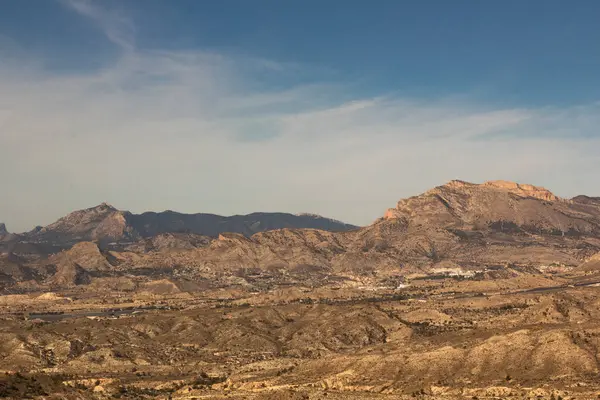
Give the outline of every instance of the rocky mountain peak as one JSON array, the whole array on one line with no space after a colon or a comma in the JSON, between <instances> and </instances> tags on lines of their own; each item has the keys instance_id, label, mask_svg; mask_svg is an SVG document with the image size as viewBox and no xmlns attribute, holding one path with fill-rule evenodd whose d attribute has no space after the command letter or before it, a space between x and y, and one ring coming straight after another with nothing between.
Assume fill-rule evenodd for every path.
<instances>
[{"instance_id":1,"label":"rocky mountain peak","mask_svg":"<svg viewBox=\"0 0 600 400\"><path fill-rule=\"evenodd\" d=\"M520 184L515 182L500 180L496 180L494 181L487 181L481 186L484 186L504 190L522 197L531 197L549 201L559 201L561 199L545 188L528 184Z\"/></svg>"},{"instance_id":2,"label":"rocky mountain peak","mask_svg":"<svg viewBox=\"0 0 600 400\"><path fill-rule=\"evenodd\" d=\"M120 211L105 202L97 206L72 212L64 217L34 233L35 237L42 237L46 240L74 241L89 240L114 239L119 239L130 232L123 212Z\"/></svg>"},{"instance_id":3,"label":"rocky mountain peak","mask_svg":"<svg viewBox=\"0 0 600 400\"><path fill-rule=\"evenodd\" d=\"M91 222L110 214L118 211L117 209L106 203L101 203L100 205L93 207L72 212L56 221L56 222L44 228L45 230L49 229L53 229L59 226L68 226Z\"/></svg>"},{"instance_id":4,"label":"rocky mountain peak","mask_svg":"<svg viewBox=\"0 0 600 400\"><path fill-rule=\"evenodd\" d=\"M103 202L97 206L92 208L92 209L96 209L100 211L117 211L117 209L111 205L105 202Z\"/></svg>"},{"instance_id":5,"label":"rocky mountain peak","mask_svg":"<svg viewBox=\"0 0 600 400\"><path fill-rule=\"evenodd\" d=\"M507 181L490 181L480 184L476 184L458 180L454 180L432 189L420 195L400 200L395 208L389 209L384 216L384 220L401 221L407 225L434 228L472 230L493 229L497 226L504 227L507 223L514 228L534 233L551 232L578 234L587 234L600 231L600 219L598 213L598 204L591 198L568 200L562 199L543 187Z\"/></svg>"},{"instance_id":6,"label":"rocky mountain peak","mask_svg":"<svg viewBox=\"0 0 600 400\"><path fill-rule=\"evenodd\" d=\"M6 225L4 223L0 223L0 235L4 235L8 234L8 232L6 228Z\"/></svg>"},{"instance_id":7,"label":"rocky mountain peak","mask_svg":"<svg viewBox=\"0 0 600 400\"><path fill-rule=\"evenodd\" d=\"M530 197L548 201L558 201L562 199L543 187L503 180L495 180L487 181L481 184L472 183L460 180L453 180L443 185L435 188L428 192L434 192L446 189L461 191L468 193L479 190L487 190L491 189L511 193L523 197Z\"/></svg>"}]
</instances>

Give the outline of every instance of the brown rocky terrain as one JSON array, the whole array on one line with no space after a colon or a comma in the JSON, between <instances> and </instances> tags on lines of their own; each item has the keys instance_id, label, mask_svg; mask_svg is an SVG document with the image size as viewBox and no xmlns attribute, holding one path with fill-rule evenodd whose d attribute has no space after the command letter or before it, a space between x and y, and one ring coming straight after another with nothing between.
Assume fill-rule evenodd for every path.
<instances>
[{"instance_id":1,"label":"brown rocky terrain","mask_svg":"<svg viewBox=\"0 0 600 400\"><path fill-rule=\"evenodd\" d=\"M593 272L594 271L600 271L600 253L597 253L589 258L582 264L581 264L579 268L580 270Z\"/></svg>"},{"instance_id":2,"label":"brown rocky terrain","mask_svg":"<svg viewBox=\"0 0 600 400\"><path fill-rule=\"evenodd\" d=\"M600 361L600 199L584 196L564 200L541 187L498 181L476 184L456 180L401 202L368 227L342 232L292 228L204 235L191 232L159 232L146 236L111 206L102 206L92 212L76 213L36 233L51 240L50 231L67 235L75 244L52 254L32 256L6 250L0 257L0 338L0 366L7 374L0 378L0 397L75 398L346 399L473 398L590 399L600 395L599 373ZM126 242L107 243L106 238L128 237Z\"/></svg>"},{"instance_id":3,"label":"brown rocky terrain","mask_svg":"<svg viewBox=\"0 0 600 400\"><path fill-rule=\"evenodd\" d=\"M488 182L480 185L459 181L453 181L418 196L405 199L370 226L345 232L333 232L311 229L281 229L255 233L249 237L239 233L221 233L214 237L189 233L164 233L144 238L127 221L126 214L106 205L74 213L35 233L42 236L58 232L96 242L100 249L95 245L77 245L62 256L41 257L20 265L37 269L41 277L47 276L49 265L56 269L57 279L38 282L45 287L54 285L71 285L76 278L87 282L86 274L93 273L96 277L145 273L193 281L209 282L213 285L229 285L234 281L245 287L266 288L282 280L290 284L297 284L302 274L295 271L313 271L304 275L314 284L337 282L354 285L383 283L421 274L452 274L464 276L476 274L500 274L499 270L535 268L539 270L576 267L600 251L600 203L592 198L580 196L570 200L560 198L543 188L500 181ZM131 242L124 245L117 243L106 245L106 235L121 236L127 231ZM21 256L15 250L6 253ZM81 263L66 260L83 259Z\"/></svg>"}]
</instances>

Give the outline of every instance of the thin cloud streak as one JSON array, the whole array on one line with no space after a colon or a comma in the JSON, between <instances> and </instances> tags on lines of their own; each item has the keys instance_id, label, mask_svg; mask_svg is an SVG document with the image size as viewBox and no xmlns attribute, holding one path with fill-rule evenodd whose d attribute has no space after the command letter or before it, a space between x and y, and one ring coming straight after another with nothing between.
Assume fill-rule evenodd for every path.
<instances>
[{"instance_id":1,"label":"thin cloud streak","mask_svg":"<svg viewBox=\"0 0 600 400\"><path fill-rule=\"evenodd\" d=\"M63 5L68 8L87 18L91 19L103 32L109 40L124 50L132 52L135 47L135 28L133 22L125 16L113 11L104 9L99 2L94 2L91 0L59 0Z\"/></svg>"},{"instance_id":2,"label":"thin cloud streak","mask_svg":"<svg viewBox=\"0 0 600 400\"><path fill-rule=\"evenodd\" d=\"M410 196L454 178L478 181L500 178L543 184L563 195L573 195L580 191L594 194L594 181L600 162L594 153L600 143L589 122L600 111L598 103L566 109L496 109L475 104L387 97L357 98L347 103L348 93L327 85L296 86L279 91L250 89L252 77L235 58L209 56L199 52L133 52L102 71L76 75L54 75L40 70L17 79L11 71L0 70L0 176L7 194L0 207L0 216L14 229L30 229L36 223L48 223L68 211L106 201L133 211L172 209L190 212L243 213L259 210L306 211L317 212L354 223L368 224L401 197ZM317 106L310 103L313 98L321 99Z\"/></svg>"}]
</instances>

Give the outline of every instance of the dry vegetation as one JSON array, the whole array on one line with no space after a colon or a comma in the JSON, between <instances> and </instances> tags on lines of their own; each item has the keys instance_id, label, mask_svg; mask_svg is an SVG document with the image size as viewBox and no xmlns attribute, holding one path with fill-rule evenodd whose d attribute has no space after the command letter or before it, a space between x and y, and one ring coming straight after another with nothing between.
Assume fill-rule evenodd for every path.
<instances>
[{"instance_id":1,"label":"dry vegetation","mask_svg":"<svg viewBox=\"0 0 600 400\"><path fill-rule=\"evenodd\" d=\"M4 296L2 306L5 311L0 329L0 355L5 375L0 382L0 395L15 398L55 394L72 398L305 398L495 398L594 398L600 394L598 383L598 358L600 350L600 293L595 286L563 287L530 291L497 289L480 296L480 281L445 279L426 280L398 291L354 289L279 290L262 294L215 290L183 296L168 294L125 298L121 292L104 292L101 304L93 297L78 299L76 293ZM112 309L134 307L138 312L112 316L103 303L109 303ZM173 309L158 310L142 308L149 305L167 305ZM49 309L60 314L34 315ZM463 287L460 291L452 290L455 283ZM504 279L505 286L511 287L511 279Z\"/></svg>"},{"instance_id":2,"label":"dry vegetation","mask_svg":"<svg viewBox=\"0 0 600 400\"><path fill-rule=\"evenodd\" d=\"M45 239L133 232L123 213L106 206L77 212L36 233L21 236L5 233L0 260L0 387L0 397L58 399L417 399L590 399L600 397L600 258L600 200L592 198L560 199L543 188L500 182L477 185L456 181L401 202L373 225L353 231L333 233L311 229L289 229L261 232L249 237L231 232L212 237L183 233L162 234L130 242L64 242ZM63 251L45 251L63 246Z\"/></svg>"}]
</instances>

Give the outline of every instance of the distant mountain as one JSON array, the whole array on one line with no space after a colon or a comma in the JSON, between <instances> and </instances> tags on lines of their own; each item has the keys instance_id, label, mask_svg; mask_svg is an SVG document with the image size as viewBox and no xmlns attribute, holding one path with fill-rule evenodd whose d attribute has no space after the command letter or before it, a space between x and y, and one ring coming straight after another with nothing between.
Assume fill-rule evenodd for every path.
<instances>
[{"instance_id":1,"label":"distant mountain","mask_svg":"<svg viewBox=\"0 0 600 400\"><path fill-rule=\"evenodd\" d=\"M171 211L159 212L161 213L149 212L138 215L129 213L126 218L131 227L143 237L150 237L158 234L169 233L191 233L215 237L224 232L240 233L246 236L250 236L256 233L271 230L287 228L294 228L298 229L305 228L317 229L329 231L344 231L356 229L356 226L320 216L311 214L300 214L296 215L285 213L273 213L259 212L246 215L238 215L227 217L211 214L184 214Z\"/></svg>"},{"instance_id":2,"label":"distant mountain","mask_svg":"<svg viewBox=\"0 0 600 400\"><path fill-rule=\"evenodd\" d=\"M287 228L309 228L333 231L345 231L358 228L355 226L331 219L309 214L296 215L284 213L256 213L227 217L211 214L187 214L170 211L135 214L125 211L121 211L103 202L98 206L73 212L46 227L38 228L23 235L26 241L37 243L71 244L83 241L114 242L131 242L167 233L184 233L215 237L224 232L232 232L250 236L255 233L269 230Z\"/></svg>"},{"instance_id":3,"label":"distant mountain","mask_svg":"<svg viewBox=\"0 0 600 400\"><path fill-rule=\"evenodd\" d=\"M7 231L6 226L4 223L0 223L0 236L8 235L9 232Z\"/></svg>"}]
</instances>

